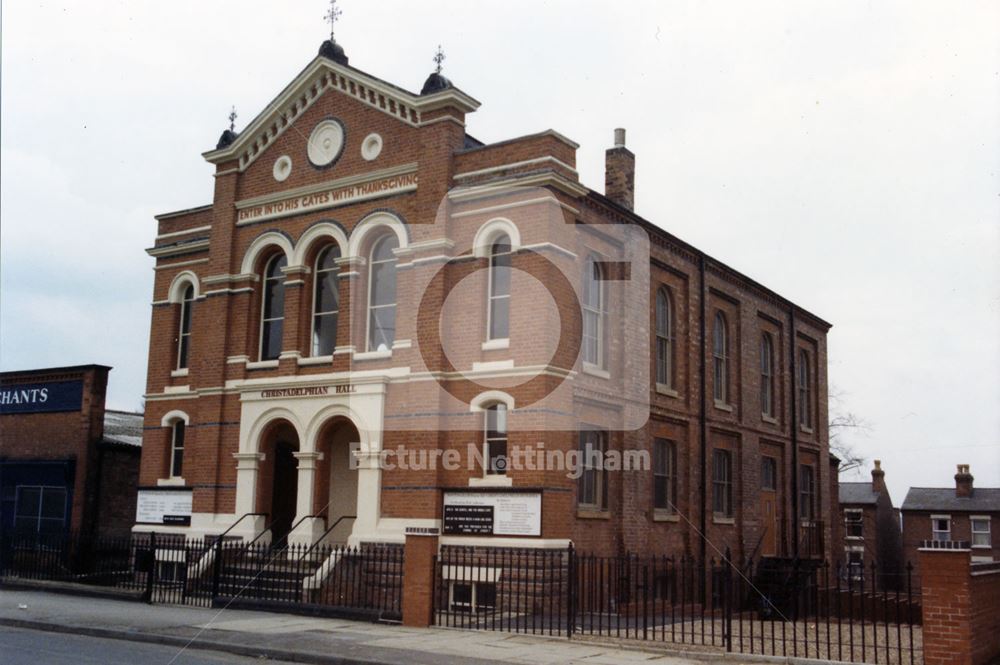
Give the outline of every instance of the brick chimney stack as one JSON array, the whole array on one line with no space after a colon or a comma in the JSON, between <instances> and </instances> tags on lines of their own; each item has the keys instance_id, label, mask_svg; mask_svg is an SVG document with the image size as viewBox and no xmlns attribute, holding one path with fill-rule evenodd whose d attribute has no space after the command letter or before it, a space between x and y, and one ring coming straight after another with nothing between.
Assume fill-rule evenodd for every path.
<instances>
[{"instance_id":1,"label":"brick chimney stack","mask_svg":"<svg viewBox=\"0 0 1000 665\"><path fill-rule=\"evenodd\" d=\"M885 473L881 468L881 464L880 460L874 460L874 468L871 472L872 480L872 488L874 492L878 492L880 493L885 492L886 488L884 479Z\"/></svg>"},{"instance_id":2,"label":"brick chimney stack","mask_svg":"<svg viewBox=\"0 0 1000 665\"><path fill-rule=\"evenodd\" d=\"M970 472L970 468L968 464L957 464L957 474L954 476L956 484L956 496L966 498L971 497L973 493L973 477Z\"/></svg>"},{"instance_id":3,"label":"brick chimney stack","mask_svg":"<svg viewBox=\"0 0 1000 665\"><path fill-rule=\"evenodd\" d=\"M614 146L606 151L606 165L605 196L613 201L629 210L633 210L634 198L635 155L625 147L625 128L615 128L614 133Z\"/></svg>"}]
</instances>

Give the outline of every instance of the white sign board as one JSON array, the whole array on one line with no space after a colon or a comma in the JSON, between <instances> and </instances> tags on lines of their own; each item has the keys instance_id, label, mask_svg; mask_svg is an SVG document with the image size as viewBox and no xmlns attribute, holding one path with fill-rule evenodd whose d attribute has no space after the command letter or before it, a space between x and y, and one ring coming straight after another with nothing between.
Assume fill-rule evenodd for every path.
<instances>
[{"instance_id":1,"label":"white sign board","mask_svg":"<svg viewBox=\"0 0 1000 665\"><path fill-rule=\"evenodd\" d=\"M136 523L157 524L189 525L192 512L192 490L139 490L137 496Z\"/></svg>"},{"instance_id":2,"label":"white sign board","mask_svg":"<svg viewBox=\"0 0 1000 665\"><path fill-rule=\"evenodd\" d=\"M541 536L541 494L536 492L444 492L444 533L451 535L537 536Z\"/></svg>"}]
</instances>

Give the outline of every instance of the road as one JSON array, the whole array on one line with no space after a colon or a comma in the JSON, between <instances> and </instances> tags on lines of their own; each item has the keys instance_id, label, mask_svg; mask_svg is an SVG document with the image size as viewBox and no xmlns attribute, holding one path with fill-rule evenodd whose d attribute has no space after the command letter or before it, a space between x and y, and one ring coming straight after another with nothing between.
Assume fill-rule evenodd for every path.
<instances>
[{"instance_id":1,"label":"road","mask_svg":"<svg viewBox=\"0 0 1000 665\"><path fill-rule=\"evenodd\" d=\"M285 661L278 661L250 658L210 651L188 650L182 651L176 647L86 636L24 629L0 626L0 665L67 665L71 664L130 665L148 664L193 665L245 664L266 662L279 665Z\"/></svg>"}]
</instances>

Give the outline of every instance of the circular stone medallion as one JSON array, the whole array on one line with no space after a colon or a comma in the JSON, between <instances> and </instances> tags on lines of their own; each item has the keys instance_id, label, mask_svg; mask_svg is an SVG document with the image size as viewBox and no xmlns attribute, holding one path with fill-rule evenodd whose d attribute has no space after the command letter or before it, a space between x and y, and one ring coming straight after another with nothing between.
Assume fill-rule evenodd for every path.
<instances>
[{"instance_id":1,"label":"circular stone medallion","mask_svg":"<svg viewBox=\"0 0 1000 665\"><path fill-rule=\"evenodd\" d=\"M291 172L292 166L291 158L287 155L283 155L276 160L273 169L273 176L275 180L281 182L287 179Z\"/></svg>"},{"instance_id":2,"label":"circular stone medallion","mask_svg":"<svg viewBox=\"0 0 1000 665\"><path fill-rule=\"evenodd\" d=\"M314 165L320 167L327 166L333 163L339 156L343 147L344 139L344 131L342 125L337 120L324 120L316 126L309 138L307 151L310 162Z\"/></svg>"},{"instance_id":3,"label":"circular stone medallion","mask_svg":"<svg viewBox=\"0 0 1000 665\"><path fill-rule=\"evenodd\" d=\"M364 159L368 161L372 161L378 157L382 149L383 143L382 137L377 133L372 133L365 137L362 143L361 152Z\"/></svg>"}]
</instances>

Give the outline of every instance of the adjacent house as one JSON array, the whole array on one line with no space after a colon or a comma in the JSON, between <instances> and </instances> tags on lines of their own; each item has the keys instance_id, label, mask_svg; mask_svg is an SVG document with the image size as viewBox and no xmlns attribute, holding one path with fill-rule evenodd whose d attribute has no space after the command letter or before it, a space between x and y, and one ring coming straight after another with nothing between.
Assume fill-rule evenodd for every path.
<instances>
[{"instance_id":1,"label":"adjacent house","mask_svg":"<svg viewBox=\"0 0 1000 665\"><path fill-rule=\"evenodd\" d=\"M1000 538L996 533L1000 519L1000 488L975 488L969 464L958 464L954 488L910 488L902 506L902 526L905 558L918 566L917 552L923 541L951 541L966 542L971 549L973 561L995 561L1000 555Z\"/></svg>"},{"instance_id":2,"label":"adjacent house","mask_svg":"<svg viewBox=\"0 0 1000 665\"><path fill-rule=\"evenodd\" d=\"M892 588L894 581L902 571L902 544L898 510L894 507L884 480L885 473L879 460L875 460L871 482L840 482L839 487L839 503L842 522L843 548L839 557L844 567L844 574L859 582L867 579L866 574L874 568L878 570L880 586Z\"/></svg>"}]
</instances>

